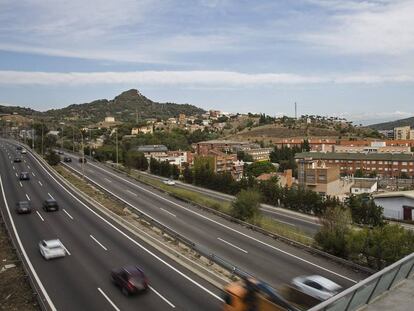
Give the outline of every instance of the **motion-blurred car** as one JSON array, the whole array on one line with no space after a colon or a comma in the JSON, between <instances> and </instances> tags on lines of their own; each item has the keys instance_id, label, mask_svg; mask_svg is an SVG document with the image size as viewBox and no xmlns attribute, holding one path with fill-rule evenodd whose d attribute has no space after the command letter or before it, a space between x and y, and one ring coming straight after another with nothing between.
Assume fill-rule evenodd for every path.
<instances>
[{"instance_id":1,"label":"motion-blurred car","mask_svg":"<svg viewBox=\"0 0 414 311\"><path fill-rule=\"evenodd\" d=\"M59 150L58 149L58 153L59 155L63 155L65 153L63 151Z\"/></svg>"},{"instance_id":2,"label":"motion-blurred car","mask_svg":"<svg viewBox=\"0 0 414 311\"><path fill-rule=\"evenodd\" d=\"M83 163L81 162L86 163L87 161L87 159L85 158L80 157L78 161L80 162L78 163Z\"/></svg>"},{"instance_id":3,"label":"motion-blurred car","mask_svg":"<svg viewBox=\"0 0 414 311\"><path fill-rule=\"evenodd\" d=\"M20 150L19 151L23 149L22 146L16 146L16 150Z\"/></svg>"},{"instance_id":4,"label":"motion-blurred car","mask_svg":"<svg viewBox=\"0 0 414 311\"><path fill-rule=\"evenodd\" d=\"M59 209L58 202L57 204L56 200L49 198L51 199L46 199L43 204L43 209L48 212L51 211L58 211Z\"/></svg>"},{"instance_id":5,"label":"motion-blurred car","mask_svg":"<svg viewBox=\"0 0 414 311\"><path fill-rule=\"evenodd\" d=\"M127 296L133 294L140 292L146 291L148 288L148 281L142 269L137 266L128 266L112 270L111 274L112 280L114 284L121 288L122 293Z\"/></svg>"},{"instance_id":6,"label":"motion-blurred car","mask_svg":"<svg viewBox=\"0 0 414 311\"><path fill-rule=\"evenodd\" d=\"M175 181L171 179L167 179L162 182L167 185L172 185L170 186L175 185Z\"/></svg>"},{"instance_id":7,"label":"motion-blurred car","mask_svg":"<svg viewBox=\"0 0 414 311\"><path fill-rule=\"evenodd\" d=\"M31 213L31 209L32 210L29 202L27 201L20 201L16 203L16 212L19 214L24 214Z\"/></svg>"},{"instance_id":8,"label":"motion-blurred car","mask_svg":"<svg viewBox=\"0 0 414 311\"><path fill-rule=\"evenodd\" d=\"M15 163L21 163L22 161L23 160L19 157L15 157L14 160Z\"/></svg>"},{"instance_id":9,"label":"motion-blurred car","mask_svg":"<svg viewBox=\"0 0 414 311\"><path fill-rule=\"evenodd\" d=\"M50 240L43 240L39 242L39 249L42 256L47 260L54 258L65 257L66 255L66 251L63 245L59 239L54 239Z\"/></svg>"},{"instance_id":10,"label":"motion-blurred car","mask_svg":"<svg viewBox=\"0 0 414 311\"><path fill-rule=\"evenodd\" d=\"M21 154L27 154L27 151L24 147L21 151Z\"/></svg>"},{"instance_id":11,"label":"motion-blurred car","mask_svg":"<svg viewBox=\"0 0 414 311\"><path fill-rule=\"evenodd\" d=\"M69 157L65 156L63 159L63 160L65 163L72 162L72 159Z\"/></svg>"},{"instance_id":12,"label":"motion-blurred car","mask_svg":"<svg viewBox=\"0 0 414 311\"><path fill-rule=\"evenodd\" d=\"M292 284L300 291L311 296L320 300L326 300L337 294L340 290L341 286L326 278L318 275L313 275L309 276L303 276L297 277L292 280Z\"/></svg>"},{"instance_id":13,"label":"motion-blurred car","mask_svg":"<svg viewBox=\"0 0 414 311\"><path fill-rule=\"evenodd\" d=\"M30 180L30 174L27 172L21 172L19 175L19 179L22 180Z\"/></svg>"}]
</instances>

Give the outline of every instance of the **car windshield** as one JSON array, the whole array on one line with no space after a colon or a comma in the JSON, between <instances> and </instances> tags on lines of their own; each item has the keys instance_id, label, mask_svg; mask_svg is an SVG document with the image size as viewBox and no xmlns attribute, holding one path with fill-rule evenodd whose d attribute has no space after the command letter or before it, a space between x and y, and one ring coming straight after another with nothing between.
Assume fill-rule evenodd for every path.
<instances>
[{"instance_id":1,"label":"car windshield","mask_svg":"<svg viewBox=\"0 0 414 311\"><path fill-rule=\"evenodd\" d=\"M29 203L24 201L25 202L20 202L18 203L19 207L21 207L26 208L24 207L29 207Z\"/></svg>"},{"instance_id":2,"label":"car windshield","mask_svg":"<svg viewBox=\"0 0 414 311\"><path fill-rule=\"evenodd\" d=\"M50 206L56 206L57 204L57 202L55 201L47 201L47 205Z\"/></svg>"}]
</instances>

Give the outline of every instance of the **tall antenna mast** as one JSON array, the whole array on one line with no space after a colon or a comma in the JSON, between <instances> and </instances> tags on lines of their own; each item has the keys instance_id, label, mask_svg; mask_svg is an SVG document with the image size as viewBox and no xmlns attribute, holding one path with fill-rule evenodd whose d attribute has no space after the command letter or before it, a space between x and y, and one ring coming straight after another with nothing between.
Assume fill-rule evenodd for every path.
<instances>
[{"instance_id":1,"label":"tall antenna mast","mask_svg":"<svg viewBox=\"0 0 414 311\"><path fill-rule=\"evenodd\" d=\"M294 103L295 109L295 119L297 119L297 103L296 102Z\"/></svg>"}]
</instances>

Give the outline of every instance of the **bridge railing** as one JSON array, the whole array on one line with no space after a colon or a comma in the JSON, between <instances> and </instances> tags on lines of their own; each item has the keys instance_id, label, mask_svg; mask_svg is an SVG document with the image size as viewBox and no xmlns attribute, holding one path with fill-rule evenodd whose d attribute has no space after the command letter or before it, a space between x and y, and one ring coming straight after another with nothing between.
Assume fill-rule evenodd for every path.
<instances>
[{"instance_id":1,"label":"bridge railing","mask_svg":"<svg viewBox=\"0 0 414 311\"><path fill-rule=\"evenodd\" d=\"M365 305L370 303L374 299L383 293L391 289L403 280L414 275L414 252L391 265L365 279L335 296L327 300L308 310L309 311L349 311L356 310Z\"/></svg>"}]
</instances>

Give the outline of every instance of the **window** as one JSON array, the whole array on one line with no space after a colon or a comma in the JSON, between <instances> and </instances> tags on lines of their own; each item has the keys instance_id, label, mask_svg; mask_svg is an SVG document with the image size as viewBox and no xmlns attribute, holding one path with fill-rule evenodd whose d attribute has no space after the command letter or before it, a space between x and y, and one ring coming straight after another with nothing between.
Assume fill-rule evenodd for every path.
<instances>
[{"instance_id":1,"label":"window","mask_svg":"<svg viewBox=\"0 0 414 311\"><path fill-rule=\"evenodd\" d=\"M313 288L320 290L324 289L323 288L321 285L313 281L308 280L304 282L304 284Z\"/></svg>"},{"instance_id":2,"label":"window","mask_svg":"<svg viewBox=\"0 0 414 311\"><path fill-rule=\"evenodd\" d=\"M402 162L403 167L404 166L407 166L407 162Z\"/></svg>"}]
</instances>

